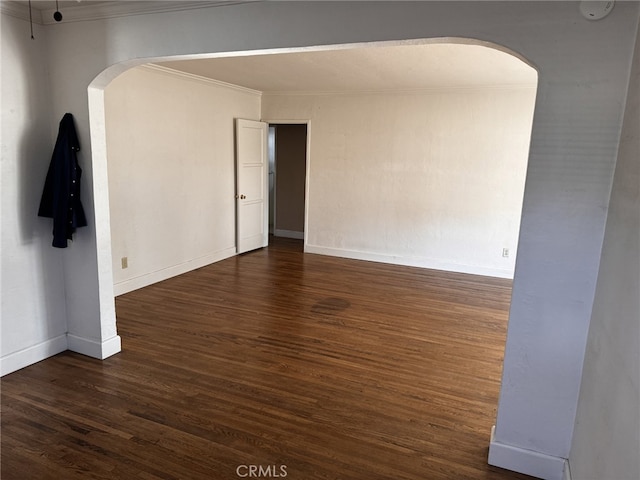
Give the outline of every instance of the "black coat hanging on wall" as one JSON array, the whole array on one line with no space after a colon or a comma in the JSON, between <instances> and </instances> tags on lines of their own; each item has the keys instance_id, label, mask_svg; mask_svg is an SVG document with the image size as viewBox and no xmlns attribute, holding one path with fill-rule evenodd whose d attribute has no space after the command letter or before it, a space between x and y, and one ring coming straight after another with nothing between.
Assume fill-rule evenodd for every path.
<instances>
[{"instance_id":1,"label":"black coat hanging on wall","mask_svg":"<svg viewBox=\"0 0 640 480\"><path fill-rule=\"evenodd\" d=\"M81 171L77 159L77 153L80 148L72 114L66 113L60 122L59 131L46 178L38 215L44 217L53 218L53 247L67 248L67 240L71 240L76 228L86 226L87 222L80 198L80 185Z\"/></svg>"}]
</instances>

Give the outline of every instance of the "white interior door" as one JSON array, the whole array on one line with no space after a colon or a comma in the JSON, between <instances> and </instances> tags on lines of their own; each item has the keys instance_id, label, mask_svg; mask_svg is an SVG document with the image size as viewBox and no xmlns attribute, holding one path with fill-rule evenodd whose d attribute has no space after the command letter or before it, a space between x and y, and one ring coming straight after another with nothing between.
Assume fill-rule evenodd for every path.
<instances>
[{"instance_id":1,"label":"white interior door","mask_svg":"<svg viewBox=\"0 0 640 480\"><path fill-rule=\"evenodd\" d=\"M256 121L236 119L236 237L237 253L242 253L267 246L268 242L268 167L267 144L268 124Z\"/></svg>"}]
</instances>

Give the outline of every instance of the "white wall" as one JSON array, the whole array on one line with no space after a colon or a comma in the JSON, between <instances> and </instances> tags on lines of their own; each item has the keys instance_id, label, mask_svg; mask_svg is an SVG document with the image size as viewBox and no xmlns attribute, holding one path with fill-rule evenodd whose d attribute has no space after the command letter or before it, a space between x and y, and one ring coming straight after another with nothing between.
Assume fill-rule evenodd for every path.
<instances>
[{"instance_id":1,"label":"white wall","mask_svg":"<svg viewBox=\"0 0 640 480\"><path fill-rule=\"evenodd\" d=\"M560 477L571 446L588 330L590 321L637 24L639 9L638 2L617 2L610 16L593 23L580 16L577 2L254 2L233 6L81 22L64 22L46 27L50 33L46 57L49 66L53 119L68 111L74 112L81 139L91 135L92 146L84 149L86 185L83 197L91 225L76 236L74 247L64 254L67 330L76 340L69 347L101 358L118 350L113 294L108 187L104 130L103 88L124 69L160 57L421 38L462 37L489 41L516 51L535 65L540 74L524 200L496 431L490 446L490 463L554 480ZM33 279L23 289L21 301L26 301L43 290ZM16 135L6 149L15 148L20 135ZM13 319L17 329L24 317ZM30 42L27 33L20 42Z\"/></svg>"},{"instance_id":2,"label":"white wall","mask_svg":"<svg viewBox=\"0 0 640 480\"><path fill-rule=\"evenodd\" d=\"M627 99L624 123L610 204L599 275L588 341L574 436L570 458L572 480L629 479L640 479L640 232L640 34L636 43L634 65Z\"/></svg>"},{"instance_id":3,"label":"white wall","mask_svg":"<svg viewBox=\"0 0 640 480\"><path fill-rule=\"evenodd\" d=\"M491 87L471 89L446 89L412 92L329 95L264 95L262 118L273 119L310 120L310 167L308 201L308 229L305 235L305 251L478 274L513 277L535 96L535 86L517 88ZM502 257L502 248L510 248L510 258Z\"/></svg>"},{"instance_id":4,"label":"white wall","mask_svg":"<svg viewBox=\"0 0 640 480\"><path fill-rule=\"evenodd\" d=\"M508 87L486 86L482 88L340 95L266 95L262 103L262 118L313 121L311 148L312 166L306 251L504 277L513 276L536 86ZM113 269L116 294L123 293L235 254L233 118L260 118L260 94L157 67L136 67L117 77L106 89L105 96ZM510 258L502 258L502 248L510 248ZM121 257L128 257L128 268L122 269Z\"/></svg>"},{"instance_id":5,"label":"white wall","mask_svg":"<svg viewBox=\"0 0 640 480\"><path fill-rule=\"evenodd\" d=\"M5 374L64 350L67 346L62 251L52 247L52 220L37 217L39 203L54 144L58 119L51 118L46 51L48 36L44 29L36 24L34 32L35 40L30 39L29 23L7 15L1 14L1 84L2 106L0 151L1 159L1 216L2 220L1 241L2 262L1 271L1 375ZM81 147L88 143L88 139L80 137ZM87 161L81 153L80 161Z\"/></svg>"},{"instance_id":6,"label":"white wall","mask_svg":"<svg viewBox=\"0 0 640 480\"><path fill-rule=\"evenodd\" d=\"M260 119L260 93L229 87L156 67L137 67L126 72L113 81L106 90L105 97L113 268L116 294L127 292L233 255L235 250L234 118ZM121 257L128 257L128 269L121 269Z\"/></svg>"}]
</instances>

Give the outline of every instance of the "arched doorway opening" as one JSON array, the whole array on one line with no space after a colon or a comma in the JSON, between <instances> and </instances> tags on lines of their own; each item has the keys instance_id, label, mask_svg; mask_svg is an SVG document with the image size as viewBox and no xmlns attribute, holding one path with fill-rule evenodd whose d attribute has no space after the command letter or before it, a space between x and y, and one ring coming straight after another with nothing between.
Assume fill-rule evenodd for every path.
<instances>
[{"instance_id":1,"label":"arched doorway opening","mask_svg":"<svg viewBox=\"0 0 640 480\"><path fill-rule=\"evenodd\" d=\"M418 255L412 255L411 246L412 236L406 232L413 232L416 226L423 224L427 224L430 222L421 222L420 219L412 219L407 228L403 230L401 225L392 223L388 231L385 232L380 236L388 238L392 232L401 232L398 238L393 238L387 242L387 246L392 245L397 245L399 238L404 238L406 243L409 247L408 251L400 255L395 252L381 251L375 249L380 245L375 245L367 251L361 251L351 248L344 248L345 238L341 235L336 235L335 231L331 237L332 239L340 238L339 242L341 251L337 251L336 245L326 244L327 237L322 237L328 230L320 225L321 223L315 224L316 220L322 221L320 212L332 211L336 212L351 213L348 209L338 209L335 205L331 208L327 209L321 202L317 204L313 203L306 208L307 215L306 222L311 225L310 232L311 236L314 232L314 225L316 232L316 237L310 236L309 238L305 238L306 242L305 246L307 250L315 253L332 254L340 256L350 256L353 258L364 258L368 260L385 261L392 263L397 263L434 268L449 269L453 263L455 265L455 260L449 259L448 263L444 262L440 264L435 265L426 261ZM366 184L371 185L370 181L372 177L371 172L362 173L362 161L356 162L350 165L344 161L351 160L358 155L348 157L337 155L332 157L326 153L331 151L331 145L341 145L334 140L348 136L336 129L332 130L326 127L330 134L322 141L317 143L324 145L324 150L320 149L317 153L312 151L313 158L331 158L337 163L324 165L325 171L343 172L340 176L329 178L325 176L324 180L334 184L334 189L336 180L340 181L346 178L350 179L354 179L356 174L362 174L366 181L361 182L363 186ZM458 200L462 193L475 193L475 197L472 195L467 198L466 205L478 207L481 203L478 195L479 191L474 189L481 185L484 193L496 201L495 194L501 190L494 187L500 184L501 179L504 184L514 185L513 179L506 179L502 177L498 179L496 184L486 184L484 180L480 181L478 175L492 170L492 168L482 161L478 163L483 167L479 170L473 171L471 175L463 176L460 180L457 185L452 186L451 182L445 182L449 188L446 193L445 198L449 198L453 204ZM316 132L316 127L322 124L322 119L313 118L308 115L304 117L297 116L292 110L287 110L287 105L283 106L282 97L286 96L281 93L275 93L266 96L270 98L266 101L260 100L260 118L268 117L269 121L276 121L285 119L289 121L294 120L304 120L308 121L314 125L314 132ZM526 168L526 163L528 156L528 146L531 124L533 113L533 108L535 96L535 85L528 85L531 94L528 98L529 113L528 120L528 131L525 132L524 135L519 137L519 145L526 147L520 151L521 155L520 159L523 160L519 165L519 169L522 190L518 191L520 198L515 204L511 203L511 207L518 213L516 215L519 220L519 216L524 186L524 179ZM473 105L469 92L472 88L469 86L457 86L454 88L449 88L445 95L443 92L434 93L433 91L429 92L430 99L432 100L437 97L436 102L444 102L444 96L449 100L453 100L453 105L458 105L458 109L462 110ZM394 174L399 172L406 177L410 177L414 181L416 177L416 172L405 168L410 163L405 160L403 164L394 164L394 162L386 162L382 158L382 162L377 165L382 168L381 171L392 174L387 176L386 180L392 179L391 183L395 189L395 193L401 193L408 190L415 191L410 189L404 188L409 184L399 182L398 177L394 177ZM389 191L384 188L379 186L368 187L369 192L372 196L366 200L370 200L382 192L384 195L386 205L393 205L393 208L389 208L386 212L388 216L385 218L395 220L402 217L401 212L406 211L415 212L411 209L403 210L406 205L402 205L398 200L400 197L395 198L396 202L389 202ZM343 196L338 195L328 196L316 195L314 198L314 193L331 190L325 185L323 187L322 183L314 183L316 178L322 178L322 174L315 178L313 169L308 174L309 176L307 180L311 187L310 193L312 198L342 202L344 204L352 204L353 198L351 200L347 199ZM500 244L492 243L493 252L491 255L499 256L503 259L513 257L517 246L517 238L518 230L517 226L513 229L513 217L511 217L511 231L515 236L515 243ZM306 112L322 110L323 111L331 110L332 106L329 99L327 104L327 93L323 91L322 95L316 95L316 97L320 96L324 97L321 100L315 99L313 104L306 104L303 109ZM452 157L443 156L443 162L438 166L436 166L430 170L426 167L422 173L440 173L448 167L451 167L451 163ZM500 144L496 143L497 137L493 137L492 142L487 145L483 145L482 148L477 148L478 144L474 144L476 153L484 152L485 153L497 152L501 151L495 146ZM463 132L468 134L470 130L459 124L454 124L454 128L450 128L452 120L444 115L440 115L440 119L445 123L449 122L449 134L453 131ZM373 232L379 231L379 225L365 225L361 224L357 228L358 232L369 232L368 238L374 238ZM417 92L405 90L404 92L395 92L394 95L396 102L401 96L410 97L414 101L417 97ZM351 192L356 192L356 194L361 194L363 190L357 189L349 189L349 186L346 182L342 187L332 191L337 191L342 193ZM493 127L493 130L501 132L503 140L513 140L514 136L509 134L508 130ZM453 157L467 159L473 156L474 152L467 150L465 151L460 151ZM111 274L112 276L120 259L120 253L114 252L113 256L116 260L112 262ZM508 155L502 158L503 167L504 166L513 173L514 164L509 164L507 157L512 158ZM431 130L432 136L429 138L432 143L437 140L441 140L444 134L440 131L434 134ZM485 226L491 226L492 222L485 217L478 217L477 212L473 212L476 216L476 221L480 218L485 218L478 221ZM473 108L469 108L472 113L471 117L475 116L476 123L485 127L488 125L478 120L477 115L479 111ZM411 147L415 151L419 151L423 152L427 148L424 143L422 145L418 142ZM443 107L441 103L437 112L441 114L446 111L453 111L449 104ZM343 102L348 95L355 96L363 96L362 92L355 93L351 92L347 94L342 93L340 100ZM455 169L459 173L469 173L466 169L464 164L457 164ZM356 103L356 105L351 107L352 112L362 113L362 103ZM455 218L455 215L451 216L444 212L439 212L439 220ZM344 170L335 167L339 165L345 165L353 169L344 176ZM353 153L354 149L346 143L342 144L343 152L349 151ZM482 95L487 95L488 90L492 90L492 94L496 95L496 88L485 88L489 86L484 84L485 90ZM349 217L343 219L343 225L352 225L354 222ZM485 139L490 135L482 135L482 133L475 132L472 136ZM322 163L314 163L314 168L320 167L315 173L322 172ZM466 273L481 273L480 266L471 264L477 270ZM94 160L100 154L95 146L101 144L94 144ZM414 133L418 130L425 131L424 124L420 128L416 128L413 135L414 139L419 136ZM380 205L371 209L378 212L386 210ZM463 232L458 234L468 241L470 237L467 233ZM375 92L369 91L368 95L381 97L380 92ZM361 155L372 159L372 151L363 153L365 154ZM497 199L498 203L494 205L507 202L504 197ZM514 88L514 84L510 86L511 91L523 90L520 88ZM336 116L329 121L332 125L336 125ZM358 138L358 133L348 135L349 138ZM461 100L459 96L461 91L465 91L463 96L466 100ZM425 202L425 198L421 198L419 203L423 205L429 202ZM485 209L479 209L490 212L493 211L484 204ZM429 109L424 107L430 104L423 104L422 111L429 111ZM392 167L385 171L383 166L391 164ZM429 186L435 187L443 185L437 182ZM263 107L269 110L268 114L263 115ZM339 112L337 117L345 118L343 112ZM443 232L442 228L438 227L434 230L438 232ZM398 115L396 115L393 120L398 124ZM105 113L103 104L102 116L106 119ZM371 205L365 201L362 205L362 207ZM507 105L513 106L513 99L511 102L507 101ZM104 89L99 90L104 99ZM384 130L385 125L383 121L378 121L379 124L382 124ZM386 141L384 145L390 145L394 143ZM465 141L460 141L457 146L463 145ZM476 251L476 248L472 247L468 251ZM92 132L100 130L94 129L92 124ZM109 244L109 249L113 248L113 244ZM453 250L460 251L460 248L454 248ZM449 146L457 144L454 143L448 143ZM464 216L470 212L466 211L463 214ZM343 45L342 50L348 50ZM384 110L379 105L378 110ZM437 126L437 123L430 123L434 126ZM379 44L376 48L383 48ZM168 74L166 70L161 74ZM357 119L351 123L358 123ZM446 240L443 244L450 244ZM503 274L501 276L509 276L509 274ZM276 55L272 52L269 52L270 55ZM94 190L99 191L96 185ZM425 158L422 156L418 155L418 158ZM298 102L298 108L300 108L300 102ZM469 201L474 198L477 201ZM434 259L426 259L432 262ZM459 271L465 271L462 267ZM532 68L531 70L535 75L535 72ZM389 105L388 98L386 105ZM465 222L458 222L459 225ZM484 44L482 48L487 48ZM103 122L103 127L107 124ZM227 180L227 185L231 184ZM447 202L442 202L446 206ZM455 206L459 208L459 203ZM416 115L415 110L412 114ZM484 237L482 234L477 236ZM377 217L368 217L371 219ZM424 243L419 241L415 243ZM428 192L432 193L433 189ZM484 129L483 132L488 133ZM107 143L105 136L105 144ZM485 270L485 274L489 272ZM513 121L510 125L513 126ZM362 143L362 138L359 139ZM401 153L400 157L404 156ZM368 189L365 186L365 191ZM499 213L498 217L502 216ZM229 255L232 253L229 250ZM419 259L416 261L416 256ZM511 274L514 272L511 269ZM353 100L351 97L349 100ZM369 118L373 118L371 115ZM375 121L370 123L376 123ZM504 126L500 128L506 128ZM474 164L472 163L466 166ZM370 168L372 165L368 165ZM458 194L455 194L456 190ZM311 215L311 221L309 217ZM491 272L495 274L497 272ZM93 123L93 115L92 120Z\"/></svg>"},{"instance_id":2,"label":"arched doorway opening","mask_svg":"<svg viewBox=\"0 0 640 480\"><path fill-rule=\"evenodd\" d=\"M272 123L300 122L313 124L308 155L314 159L307 171L308 194L312 200L305 205L305 251L507 278L513 277L537 78L535 70L516 57L479 43L447 38L448 42L395 42L267 54L161 62L137 70L119 78L111 88L111 106L110 182L127 195L111 194L113 255L112 267L118 294L143 285L171 276L233 254L234 213L228 200L233 194L233 118L264 119ZM149 193L146 178L162 164L166 183L186 174L179 164L165 159L200 156L200 165L210 164L198 178L216 182L209 193L192 202L220 205L227 214L213 218L219 235L208 244L194 246L191 257L180 257L185 248L173 248L180 255L170 258L173 239L137 210L136 191L141 201L162 205L161 192ZM180 221L188 242L201 219L184 220L184 214L167 204L163 215L170 230ZM165 237L167 258L141 259L149 242L141 230L162 242ZM172 98L166 93L182 86L187 96ZM198 99L195 91L215 92L206 100ZM190 139L183 146L171 139L173 134ZM372 70L364 75L348 74L347 65L353 65L352 71ZM207 109L197 107L206 102L223 106ZM126 139L138 131L136 146ZM167 116L191 121L167 122ZM144 83L157 85L154 95ZM137 157L135 169L127 159ZM137 87L138 96L125 93ZM185 185L198 179L182 179ZM206 159L215 156L215 165ZM126 185L137 180L140 185Z\"/></svg>"}]
</instances>

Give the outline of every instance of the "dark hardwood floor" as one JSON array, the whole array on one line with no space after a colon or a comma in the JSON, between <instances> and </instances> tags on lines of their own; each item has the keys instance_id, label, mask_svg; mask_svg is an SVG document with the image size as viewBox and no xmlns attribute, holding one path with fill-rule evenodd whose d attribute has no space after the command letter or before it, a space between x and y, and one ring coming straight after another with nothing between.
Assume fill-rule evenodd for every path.
<instances>
[{"instance_id":1,"label":"dark hardwood floor","mask_svg":"<svg viewBox=\"0 0 640 480\"><path fill-rule=\"evenodd\" d=\"M521 479L530 478L486 465L490 429L495 420L510 295L510 281L305 254L300 241L273 239L270 248L241 255L116 298L118 327L123 343L122 353L102 361L67 352L2 378L1 479L216 479L261 478L370 480L375 479Z\"/></svg>"}]
</instances>

